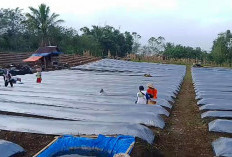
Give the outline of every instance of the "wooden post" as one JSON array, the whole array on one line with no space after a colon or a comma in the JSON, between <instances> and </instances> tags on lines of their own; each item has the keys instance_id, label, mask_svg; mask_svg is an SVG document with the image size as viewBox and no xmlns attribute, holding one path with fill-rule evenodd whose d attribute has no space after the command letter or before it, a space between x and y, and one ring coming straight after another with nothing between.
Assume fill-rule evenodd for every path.
<instances>
[{"instance_id":1,"label":"wooden post","mask_svg":"<svg viewBox=\"0 0 232 157\"><path fill-rule=\"evenodd\" d=\"M47 58L43 57L44 59L45 71L47 67L46 64L46 59Z\"/></svg>"},{"instance_id":2,"label":"wooden post","mask_svg":"<svg viewBox=\"0 0 232 157\"><path fill-rule=\"evenodd\" d=\"M52 141L45 147L33 156L34 157L36 157L46 149L50 146L56 141L57 141L57 139L61 136L56 136L54 140Z\"/></svg>"},{"instance_id":3,"label":"wooden post","mask_svg":"<svg viewBox=\"0 0 232 157\"><path fill-rule=\"evenodd\" d=\"M133 142L129 147L126 152L127 153L124 153L129 155L129 153L134 146L135 142Z\"/></svg>"}]
</instances>

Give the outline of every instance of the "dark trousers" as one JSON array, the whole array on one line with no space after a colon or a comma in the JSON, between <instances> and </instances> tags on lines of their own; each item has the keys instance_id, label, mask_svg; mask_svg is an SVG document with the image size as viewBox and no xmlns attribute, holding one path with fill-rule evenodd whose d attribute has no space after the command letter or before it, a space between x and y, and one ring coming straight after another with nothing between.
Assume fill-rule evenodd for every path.
<instances>
[{"instance_id":1,"label":"dark trousers","mask_svg":"<svg viewBox=\"0 0 232 157\"><path fill-rule=\"evenodd\" d=\"M5 87L9 86L8 85L9 82L12 88L13 86L13 81L11 80L9 81L5 81Z\"/></svg>"}]
</instances>

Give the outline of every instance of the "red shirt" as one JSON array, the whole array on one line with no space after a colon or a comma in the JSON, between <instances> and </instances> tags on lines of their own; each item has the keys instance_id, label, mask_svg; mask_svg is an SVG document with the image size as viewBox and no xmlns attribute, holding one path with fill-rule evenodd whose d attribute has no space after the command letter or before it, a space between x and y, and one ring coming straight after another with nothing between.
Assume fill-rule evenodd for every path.
<instances>
[{"instance_id":1,"label":"red shirt","mask_svg":"<svg viewBox=\"0 0 232 157\"><path fill-rule=\"evenodd\" d=\"M157 99L157 95L158 93L157 89L149 88L147 90L148 95L149 94L154 96L151 98Z\"/></svg>"}]
</instances>

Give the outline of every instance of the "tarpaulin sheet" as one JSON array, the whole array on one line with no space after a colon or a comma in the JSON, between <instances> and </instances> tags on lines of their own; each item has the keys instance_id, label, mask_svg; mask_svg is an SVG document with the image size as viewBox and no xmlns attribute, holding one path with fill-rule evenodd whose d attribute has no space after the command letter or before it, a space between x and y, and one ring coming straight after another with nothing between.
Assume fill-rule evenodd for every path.
<instances>
[{"instance_id":1,"label":"tarpaulin sheet","mask_svg":"<svg viewBox=\"0 0 232 157\"><path fill-rule=\"evenodd\" d=\"M232 105L228 104L224 105L225 104L207 104L209 105L204 105L199 108L201 110L213 110L228 111L232 111Z\"/></svg>"},{"instance_id":2,"label":"tarpaulin sheet","mask_svg":"<svg viewBox=\"0 0 232 157\"><path fill-rule=\"evenodd\" d=\"M202 119L203 118L213 117L228 118L232 118L232 111L208 111L201 114Z\"/></svg>"},{"instance_id":3,"label":"tarpaulin sheet","mask_svg":"<svg viewBox=\"0 0 232 157\"><path fill-rule=\"evenodd\" d=\"M192 68L193 82L194 80L194 86L196 93L196 99L198 99L197 105L204 105L200 107L200 110L218 110L220 111L225 110L231 111L232 109L232 103L231 105L232 99L232 91L231 87L232 77L232 71L231 69L219 68Z\"/></svg>"},{"instance_id":4,"label":"tarpaulin sheet","mask_svg":"<svg viewBox=\"0 0 232 157\"><path fill-rule=\"evenodd\" d=\"M148 112L150 108L158 108L157 111L153 111L155 112L159 112L160 114L169 115L168 111L163 108L159 105L155 105L157 107L154 107L154 105L147 105L143 104L144 105L138 104L134 104L134 102L130 103L122 103L120 104L116 102L117 99L116 98L115 103L104 102L98 103L97 103L92 100L97 100L93 98L87 102L86 103L85 97L81 97L81 95L77 94L75 96L58 94L48 95L47 93L35 92L37 93L31 92L24 92L4 91L0 91L0 100L1 100L5 102L12 101L10 102L27 103L31 103L35 104L51 106L68 107L78 108L81 107L88 108L91 110L100 110L104 109L105 105L108 109L113 108L110 110L120 110L124 109L124 110L129 107L131 107L130 111L137 110L138 112L141 108L142 111L144 107ZM161 100L157 101L164 105L163 106L167 105L168 102L164 100L160 99ZM107 96L98 96L103 99L105 97L110 98ZM35 97L40 98L42 99L34 99ZM112 99L115 98L114 95ZM115 97L118 98L120 96ZM122 108L119 107L122 106Z\"/></svg>"},{"instance_id":5,"label":"tarpaulin sheet","mask_svg":"<svg viewBox=\"0 0 232 157\"><path fill-rule=\"evenodd\" d=\"M43 57L41 56L32 56L28 58L23 60L25 62L33 62L37 61L41 58Z\"/></svg>"},{"instance_id":6,"label":"tarpaulin sheet","mask_svg":"<svg viewBox=\"0 0 232 157\"><path fill-rule=\"evenodd\" d=\"M167 100L163 99L159 99L157 100L157 104L159 104L161 106L166 107L170 109L172 108L172 106Z\"/></svg>"},{"instance_id":7,"label":"tarpaulin sheet","mask_svg":"<svg viewBox=\"0 0 232 157\"><path fill-rule=\"evenodd\" d=\"M222 99L232 100L232 92L213 92L207 91L209 92L197 92L196 95L196 99L203 99L201 98L207 99L209 98Z\"/></svg>"},{"instance_id":8,"label":"tarpaulin sheet","mask_svg":"<svg viewBox=\"0 0 232 157\"><path fill-rule=\"evenodd\" d=\"M4 140L0 140L0 156L3 157L10 157L19 153L23 153L24 151L24 149L20 146L14 143Z\"/></svg>"},{"instance_id":9,"label":"tarpaulin sheet","mask_svg":"<svg viewBox=\"0 0 232 157\"><path fill-rule=\"evenodd\" d=\"M47 99L43 98L43 100L36 99L30 98L32 99L25 99L28 97L18 96L14 96L13 100L10 99L10 96L6 95L4 96L0 95L0 99L3 104L5 104L5 108L10 107L12 104L12 107L17 107L17 105L20 107L24 106L29 108L38 107L37 105L43 106L46 108L47 106L47 110L52 109L56 109L51 107L60 107L57 109L62 110L68 110L66 111L73 109L72 112L78 111L81 113L92 113L90 112L97 113L104 113L108 112L115 113L139 113L137 112L146 113L151 113L164 115L169 116L169 112L165 109L159 105L154 105L134 104L99 104L102 105L97 104L93 104L86 102L85 103L69 101L63 101L59 99ZM130 107L130 111L126 110Z\"/></svg>"},{"instance_id":10,"label":"tarpaulin sheet","mask_svg":"<svg viewBox=\"0 0 232 157\"><path fill-rule=\"evenodd\" d=\"M220 138L216 140L212 143L213 149L216 155L216 156L225 157L232 157L232 138L220 137Z\"/></svg>"},{"instance_id":11,"label":"tarpaulin sheet","mask_svg":"<svg viewBox=\"0 0 232 157\"><path fill-rule=\"evenodd\" d=\"M232 100L226 99L227 98L222 99L208 98L204 99L204 98L200 100L196 103L199 105L215 104L227 105L231 105L232 104Z\"/></svg>"},{"instance_id":12,"label":"tarpaulin sheet","mask_svg":"<svg viewBox=\"0 0 232 157\"><path fill-rule=\"evenodd\" d=\"M39 56L44 57L50 55L52 53L34 53L36 54L32 54L32 56Z\"/></svg>"},{"instance_id":13,"label":"tarpaulin sheet","mask_svg":"<svg viewBox=\"0 0 232 157\"><path fill-rule=\"evenodd\" d=\"M231 81L232 83L232 70L223 68L192 68L192 75L194 84L194 88L196 93L196 99L198 100L197 104L199 105L199 109L207 112L201 113L201 118L224 118L222 119L218 119L211 121L208 125L209 131L223 133L227 133L231 134L232 132L232 88ZM212 143L214 151L217 156L228 156L232 157L232 140L228 138L220 138Z\"/></svg>"},{"instance_id":14,"label":"tarpaulin sheet","mask_svg":"<svg viewBox=\"0 0 232 157\"><path fill-rule=\"evenodd\" d=\"M2 102L0 106L0 111L10 112L15 113L20 113L34 115L46 117L56 118L63 119L71 120L86 121L110 122L126 122L131 123L144 124L148 126L153 126L158 127L163 129L165 125L164 121L160 115L156 112L158 110L154 110L154 112L137 112L131 111L130 113L126 112L108 111L97 111L83 110L71 108L65 108L50 106L27 104L6 103Z\"/></svg>"},{"instance_id":15,"label":"tarpaulin sheet","mask_svg":"<svg viewBox=\"0 0 232 157\"><path fill-rule=\"evenodd\" d=\"M102 133L101 127L105 127L109 134L112 126L107 124L118 125L120 121L120 127L125 126L122 132L114 128L120 134L131 132L128 124L138 127L143 126L139 124L154 126L163 128L165 123L159 115L169 115L169 113L163 106L170 108L172 107L170 101L173 102L179 90L185 74L186 67L179 65L171 65L148 63L140 63L105 59L100 61L84 65L79 67L80 70L62 70L46 72L42 72L42 84L37 84L35 75L23 75L19 76L22 80L23 84L15 84L13 88L9 88L2 87L0 91L0 100L1 104L0 109L4 111L27 114L44 116L45 117L66 119L78 121L79 132L84 133L86 125L90 127L89 123L100 123L101 128L97 127L94 130L89 129L88 134ZM158 94L157 105L135 104L137 98L138 86L143 85L147 90L147 84L152 82L158 90ZM132 135L150 139L146 133L137 131ZM144 77L144 73L149 73L154 77ZM29 123L25 117L21 122L28 124L28 129ZM45 134L49 134L50 130L45 130L41 131ZM104 88L105 94L100 94L99 91ZM54 126L59 125L59 121L54 121ZM6 128L13 129L9 123ZM39 121L35 121L35 126L38 125ZM0 84L5 83L0 78ZM65 132L68 132L68 126ZM38 132L37 128L34 130ZM148 129L145 125L144 128ZM25 131L26 129L21 129Z\"/></svg>"},{"instance_id":16,"label":"tarpaulin sheet","mask_svg":"<svg viewBox=\"0 0 232 157\"><path fill-rule=\"evenodd\" d=\"M62 153L60 152L68 152L75 151L75 149L80 149L80 148L91 151L92 150L96 150L108 153L107 157L112 157L116 154L123 153L130 153L130 152L132 148L131 146L135 143L135 138L131 136L123 136L123 135L115 137L106 137L102 135L99 135L97 139L86 138L84 137L64 136L59 138L51 145L37 156L38 157L45 157L56 156L60 154Z\"/></svg>"},{"instance_id":17,"label":"tarpaulin sheet","mask_svg":"<svg viewBox=\"0 0 232 157\"><path fill-rule=\"evenodd\" d=\"M21 132L25 132L43 134L60 135L64 135L68 134L73 135L97 135L101 134L106 135L128 135L138 137L142 139L147 141L148 143L152 143L154 139L154 135L152 131L148 128L144 126L139 124L129 123L124 123L118 122L112 123L92 121L78 121L60 120L44 119L38 118L34 118L18 116L2 115L0 113L0 130L16 131Z\"/></svg>"},{"instance_id":18,"label":"tarpaulin sheet","mask_svg":"<svg viewBox=\"0 0 232 157\"><path fill-rule=\"evenodd\" d=\"M232 120L217 119L209 123L209 131L217 132L226 133L232 133Z\"/></svg>"},{"instance_id":19,"label":"tarpaulin sheet","mask_svg":"<svg viewBox=\"0 0 232 157\"><path fill-rule=\"evenodd\" d=\"M51 52L47 53L35 53L31 55L34 56L42 56L42 57L50 55L59 55L63 53L64 52Z\"/></svg>"},{"instance_id":20,"label":"tarpaulin sheet","mask_svg":"<svg viewBox=\"0 0 232 157\"><path fill-rule=\"evenodd\" d=\"M28 75L20 76L25 83L19 88L13 90L18 92L17 95L20 94L20 95L24 94L29 97L31 95L39 97L42 99L48 97L58 99L63 99L76 100L82 103L88 101L88 102L98 104L112 104L110 103L119 104L131 104L135 102L136 98L136 94L138 90L138 86L142 84L146 85L151 80L157 80L156 86L158 90L158 99L157 101L159 104L159 100L174 101L171 97L176 95L173 95L174 91L178 90L179 83L182 81L184 74L178 79L180 75L172 70L165 71L161 68L170 67L170 68L174 65L163 65L151 64L148 66L160 66L160 72L164 73L168 73L173 72L172 76L169 78L158 76L160 77L145 78L143 75L138 77L134 76L118 76L118 74L113 74L112 73L113 77L107 77L107 75L103 75L100 73L87 72L73 71L64 70L58 71L53 72L43 73L43 83L40 85L36 84L33 77L28 77ZM102 87L105 90L107 94L106 96L99 96L99 92ZM184 66L176 66L180 69L185 70ZM160 105L171 107L170 104L162 104ZM79 88L72 88L74 84ZM16 93L9 91L13 96ZM138 83L138 80L142 82L147 81L144 83ZM126 65L129 62L122 62ZM74 78L78 76L78 81ZM111 59L107 62L111 63ZM135 63L139 65L141 63ZM156 73L159 74L158 70ZM139 66L136 67L139 69ZM178 81L178 83L174 82ZM43 92L44 94L40 93Z\"/></svg>"}]
</instances>

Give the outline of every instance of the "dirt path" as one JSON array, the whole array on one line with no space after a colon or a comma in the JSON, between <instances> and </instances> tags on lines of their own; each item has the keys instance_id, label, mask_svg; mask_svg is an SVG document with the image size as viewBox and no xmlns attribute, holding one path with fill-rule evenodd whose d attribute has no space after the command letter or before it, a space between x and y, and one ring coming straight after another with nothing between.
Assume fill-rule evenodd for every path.
<instances>
[{"instance_id":1,"label":"dirt path","mask_svg":"<svg viewBox=\"0 0 232 157\"><path fill-rule=\"evenodd\" d=\"M171 115L166 122L166 128L158 134L158 138L155 145L160 151L164 153L164 155L168 157L171 156L189 157L191 156L198 157L202 156L206 157L212 157L213 153L211 145L212 139L212 135L208 132L208 128L207 123L204 123L200 116L200 112L195 99L195 94L192 81L191 69L188 65L186 75L183 82L180 92L177 97L176 101L173 107Z\"/></svg>"}]
</instances>

